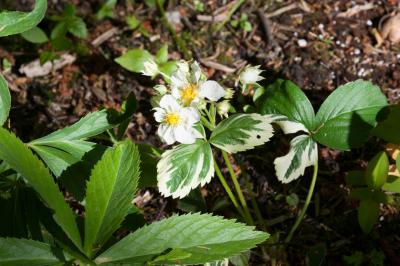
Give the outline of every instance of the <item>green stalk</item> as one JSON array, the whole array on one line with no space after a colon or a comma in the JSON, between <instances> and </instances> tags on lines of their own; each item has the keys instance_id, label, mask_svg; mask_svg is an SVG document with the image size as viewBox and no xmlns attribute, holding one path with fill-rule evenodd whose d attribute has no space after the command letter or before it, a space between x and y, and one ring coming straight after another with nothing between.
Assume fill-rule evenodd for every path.
<instances>
[{"instance_id":1,"label":"green stalk","mask_svg":"<svg viewBox=\"0 0 400 266\"><path fill-rule=\"evenodd\" d=\"M232 165L229 159L228 155L225 151L221 150L226 165L227 165L230 175L235 187L236 192L238 196L242 206L244 210L244 212L250 225L254 225L254 221L251 215L249 210L245 199L242 191L241 190L240 185L237 178L235 173L234 172Z\"/></svg>"},{"instance_id":2,"label":"green stalk","mask_svg":"<svg viewBox=\"0 0 400 266\"><path fill-rule=\"evenodd\" d=\"M215 32L220 31L225 24L230 20L232 16L236 11L245 1L246 0L237 0L233 7L229 10L229 12L224 20L217 25L215 29Z\"/></svg>"},{"instance_id":3,"label":"green stalk","mask_svg":"<svg viewBox=\"0 0 400 266\"><path fill-rule=\"evenodd\" d=\"M170 33L171 34L174 41L178 48L183 54L185 59L188 60L191 58L190 54L185 43L176 33L173 27L169 22L165 13L165 12L162 1L160 0L156 0L156 4L159 11L161 15L162 22Z\"/></svg>"},{"instance_id":4,"label":"green stalk","mask_svg":"<svg viewBox=\"0 0 400 266\"><path fill-rule=\"evenodd\" d=\"M223 175L222 174L220 169L217 163L214 158L214 167L217 175L224 188L231 200L234 205L241 216L245 219L246 219L246 216L244 214L243 210L239 204L231 189L229 187Z\"/></svg>"},{"instance_id":5,"label":"green stalk","mask_svg":"<svg viewBox=\"0 0 400 266\"><path fill-rule=\"evenodd\" d=\"M211 123L211 122L206 119L205 117L201 116L201 121L203 125L207 127L210 131L213 131L214 127Z\"/></svg>"},{"instance_id":6,"label":"green stalk","mask_svg":"<svg viewBox=\"0 0 400 266\"><path fill-rule=\"evenodd\" d=\"M317 178L318 170L318 163L314 165L313 174L311 182L309 189L304 206L296 220L288 235L285 240L285 242L286 244L290 242L292 238L294 233L302 221L304 217L312 197L316 182Z\"/></svg>"}]
</instances>

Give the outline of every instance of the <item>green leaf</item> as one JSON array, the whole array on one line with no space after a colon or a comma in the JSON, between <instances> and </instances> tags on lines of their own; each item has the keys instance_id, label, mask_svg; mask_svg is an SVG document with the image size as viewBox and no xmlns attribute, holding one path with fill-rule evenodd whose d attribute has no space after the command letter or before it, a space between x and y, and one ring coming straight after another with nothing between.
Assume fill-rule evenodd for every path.
<instances>
[{"instance_id":1,"label":"green leaf","mask_svg":"<svg viewBox=\"0 0 400 266\"><path fill-rule=\"evenodd\" d=\"M67 28L70 33L79 38L86 38L88 33L86 25L83 19L78 17L74 17L68 21L67 24Z\"/></svg>"},{"instance_id":2,"label":"green leaf","mask_svg":"<svg viewBox=\"0 0 400 266\"><path fill-rule=\"evenodd\" d=\"M165 44L157 51L155 59L158 65L159 64L163 64L167 62L168 60L168 44Z\"/></svg>"},{"instance_id":3,"label":"green leaf","mask_svg":"<svg viewBox=\"0 0 400 266\"><path fill-rule=\"evenodd\" d=\"M124 68L130 71L138 73L145 69L143 63L149 60L153 60L153 56L146 50L142 49L132 49L134 50L130 50L121 56L115 59L116 62Z\"/></svg>"},{"instance_id":4,"label":"green leaf","mask_svg":"<svg viewBox=\"0 0 400 266\"><path fill-rule=\"evenodd\" d=\"M365 201L368 200L373 201L377 203L389 203L391 200L389 196L385 193L379 190L375 191L370 189L371 188L355 188L350 191L350 197L361 201Z\"/></svg>"},{"instance_id":5,"label":"green leaf","mask_svg":"<svg viewBox=\"0 0 400 266\"><path fill-rule=\"evenodd\" d=\"M358 220L361 228L364 233L368 234L372 229L374 225L378 220L379 214L379 203L369 200L365 200L360 202L360 206L358 208Z\"/></svg>"},{"instance_id":6,"label":"green leaf","mask_svg":"<svg viewBox=\"0 0 400 266\"><path fill-rule=\"evenodd\" d=\"M131 30L134 30L139 27L141 23L139 19L137 19L137 17L133 15L129 16L127 16L126 15L125 20Z\"/></svg>"},{"instance_id":7,"label":"green leaf","mask_svg":"<svg viewBox=\"0 0 400 266\"><path fill-rule=\"evenodd\" d=\"M96 263L100 264L109 262L116 263L143 263L150 260L154 257L169 250L179 250L179 254L190 253L190 256L182 256L179 264L197 264L221 260L248 250L267 239L269 235L263 232L254 231L254 227L252 227L216 216L212 216L208 214L190 214L181 216L174 216L169 218L144 227L130 234L124 238L102 254L96 259Z\"/></svg>"},{"instance_id":8,"label":"green leaf","mask_svg":"<svg viewBox=\"0 0 400 266\"><path fill-rule=\"evenodd\" d=\"M399 172L400 170L400 153L399 153L396 160L396 165Z\"/></svg>"},{"instance_id":9,"label":"green leaf","mask_svg":"<svg viewBox=\"0 0 400 266\"><path fill-rule=\"evenodd\" d=\"M54 40L59 39L65 37L66 34L68 30L67 24L68 23L64 21L60 21L60 22L56 24L56 25L51 32L51 39Z\"/></svg>"},{"instance_id":10,"label":"green leaf","mask_svg":"<svg viewBox=\"0 0 400 266\"><path fill-rule=\"evenodd\" d=\"M0 37L21 33L26 31L34 27L44 18L47 7L47 0L37 0L35 4L34 9L30 12L8 11L4 11L0 13Z\"/></svg>"},{"instance_id":11,"label":"green leaf","mask_svg":"<svg viewBox=\"0 0 400 266\"><path fill-rule=\"evenodd\" d=\"M389 175L388 180L382 187L382 190L389 192L396 193L400 193L400 177L394 176L390 176Z\"/></svg>"},{"instance_id":12,"label":"green leaf","mask_svg":"<svg viewBox=\"0 0 400 266\"><path fill-rule=\"evenodd\" d=\"M382 187L382 185L386 183L387 175L388 177L389 167L389 161L387 156L385 152L383 151L374 156L372 160L368 163L367 169L365 175L366 180L366 184L371 188L375 188L378 189Z\"/></svg>"},{"instance_id":13,"label":"green leaf","mask_svg":"<svg viewBox=\"0 0 400 266\"><path fill-rule=\"evenodd\" d=\"M361 146L368 138L372 129L376 124L378 114L387 104L386 98L378 87L367 81L358 80L346 84L336 89L323 103L316 116L316 128L313 134L314 139L322 144L332 148L344 150Z\"/></svg>"},{"instance_id":14,"label":"green leaf","mask_svg":"<svg viewBox=\"0 0 400 266\"><path fill-rule=\"evenodd\" d=\"M168 61L168 62L161 64L157 67L159 67L159 71L164 73L169 76L173 74L176 71L177 67L177 61Z\"/></svg>"},{"instance_id":15,"label":"green leaf","mask_svg":"<svg viewBox=\"0 0 400 266\"><path fill-rule=\"evenodd\" d=\"M38 27L34 27L29 30L20 34L26 40L32 43L40 44L49 41L49 40L46 34L43 30Z\"/></svg>"},{"instance_id":16,"label":"green leaf","mask_svg":"<svg viewBox=\"0 0 400 266\"><path fill-rule=\"evenodd\" d=\"M64 196L59 190L57 186L49 172L38 158L13 134L2 128L0 128L0 159L4 160L10 167L20 173L39 194L48 207L54 211L54 218L77 247L81 247L81 240L77 225L75 221L75 215L68 205L64 200Z\"/></svg>"},{"instance_id":17,"label":"green leaf","mask_svg":"<svg viewBox=\"0 0 400 266\"><path fill-rule=\"evenodd\" d=\"M147 144L137 144L140 154L141 161L140 165L141 173L138 187L141 188L156 186L157 184L157 164L158 160L161 155L161 151L155 147Z\"/></svg>"},{"instance_id":18,"label":"green leaf","mask_svg":"<svg viewBox=\"0 0 400 266\"><path fill-rule=\"evenodd\" d=\"M377 127L374 128L371 133L375 136L380 138L386 141L391 143L400 144L400 122L399 124L400 118L400 106L391 106L389 109L390 113L389 113L387 118L383 121L378 123Z\"/></svg>"},{"instance_id":19,"label":"green leaf","mask_svg":"<svg viewBox=\"0 0 400 266\"><path fill-rule=\"evenodd\" d=\"M257 99L256 104L261 114L277 114L286 116L291 121L298 123L303 124L308 131L314 129L314 124L315 116L313 108L309 100L299 87L291 81L278 79L274 84L267 87L264 94Z\"/></svg>"},{"instance_id":20,"label":"green leaf","mask_svg":"<svg viewBox=\"0 0 400 266\"><path fill-rule=\"evenodd\" d=\"M4 124L8 117L11 106L11 96L8 87L7 83L3 76L0 73L0 126L2 126Z\"/></svg>"},{"instance_id":21,"label":"green leaf","mask_svg":"<svg viewBox=\"0 0 400 266\"><path fill-rule=\"evenodd\" d=\"M117 0L107 0L98 11L96 14L96 18L99 20L101 20L105 18L105 17L109 17L113 18L114 17L113 10L114 9L117 2Z\"/></svg>"},{"instance_id":22,"label":"green leaf","mask_svg":"<svg viewBox=\"0 0 400 266\"><path fill-rule=\"evenodd\" d=\"M291 141L290 146L291 146L288 154L282 157L276 158L274 162L276 173L279 181L283 183L288 183L298 178L303 175L306 167L314 165L318 163L318 154L317 143L313 141L311 137L306 135L301 135L296 137Z\"/></svg>"},{"instance_id":23,"label":"green leaf","mask_svg":"<svg viewBox=\"0 0 400 266\"><path fill-rule=\"evenodd\" d=\"M307 253L306 258L306 265L309 266L318 266L323 265L323 263L327 254L327 250L326 245L325 243L320 243L310 248Z\"/></svg>"},{"instance_id":24,"label":"green leaf","mask_svg":"<svg viewBox=\"0 0 400 266\"><path fill-rule=\"evenodd\" d=\"M71 165L79 161L84 155L95 147L95 144L84 140L90 137L96 136L105 131L114 127L116 120L112 116L109 111L105 110L91 113L82 118L74 124L65 128L56 131L48 135L30 142L29 145L33 150L35 150L56 176L60 176L65 169Z\"/></svg>"},{"instance_id":25,"label":"green leaf","mask_svg":"<svg viewBox=\"0 0 400 266\"><path fill-rule=\"evenodd\" d=\"M236 114L220 122L211 134L210 143L219 148L229 153L234 153L251 149L268 141L273 135L273 129L271 124L272 120L270 116L265 116L253 113L255 114Z\"/></svg>"},{"instance_id":26,"label":"green leaf","mask_svg":"<svg viewBox=\"0 0 400 266\"><path fill-rule=\"evenodd\" d=\"M139 163L140 161L138 148L129 140L120 143L113 149L107 151L93 169L90 179L87 185L85 231L85 250L87 254L91 254L92 247L95 245L100 245L104 243L120 225L123 221L130 207L137 188L139 176Z\"/></svg>"},{"instance_id":27,"label":"green leaf","mask_svg":"<svg viewBox=\"0 0 400 266\"><path fill-rule=\"evenodd\" d=\"M366 186L365 173L364 171L350 171L345 178L347 185L354 186Z\"/></svg>"},{"instance_id":28,"label":"green leaf","mask_svg":"<svg viewBox=\"0 0 400 266\"><path fill-rule=\"evenodd\" d=\"M27 265L32 266L39 265L37 266L59 264L67 260L71 259L59 249L42 242L25 239L11 238L0 238L0 264L3 266L14 266Z\"/></svg>"},{"instance_id":29,"label":"green leaf","mask_svg":"<svg viewBox=\"0 0 400 266\"><path fill-rule=\"evenodd\" d=\"M190 191L198 186L203 186L210 181L214 174L213 155L210 145L204 140L199 139L193 144L182 144L174 147L174 148L163 153L160 160L157 165L157 172L158 186L159 190L165 197L170 196L174 198L182 198L189 194Z\"/></svg>"}]
</instances>

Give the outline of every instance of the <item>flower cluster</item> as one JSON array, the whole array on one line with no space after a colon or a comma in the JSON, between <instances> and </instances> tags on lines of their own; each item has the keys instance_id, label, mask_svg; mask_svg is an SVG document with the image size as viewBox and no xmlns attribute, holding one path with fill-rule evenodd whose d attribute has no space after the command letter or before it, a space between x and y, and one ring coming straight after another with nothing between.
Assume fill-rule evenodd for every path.
<instances>
[{"instance_id":1,"label":"flower cluster","mask_svg":"<svg viewBox=\"0 0 400 266\"><path fill-rule=\"evenodd\" d=\"M194 61L192 64L182 61L177 64L177 69L169 78L170 87L158 86L156 89L162 96L157 107L154 108L155 112L154 116L156 121L160 123L158 130L158 135L165 143L170 144L177 142L188 144L194 143L196 139L199 135L193 126L200 121L201 115L201 110L209 103L214 103L225 97L226 91L219 83L213 80L207 80L198 63Z\"/></svg>"}]
</instances>

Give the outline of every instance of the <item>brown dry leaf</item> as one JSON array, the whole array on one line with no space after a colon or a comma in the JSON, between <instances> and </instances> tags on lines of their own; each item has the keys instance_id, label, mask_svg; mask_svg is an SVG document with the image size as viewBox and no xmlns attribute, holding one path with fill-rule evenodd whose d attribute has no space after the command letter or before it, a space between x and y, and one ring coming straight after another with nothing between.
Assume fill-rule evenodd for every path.
<instances>
[{"instance_id":1,"label":"brown dry leaf","mask_svg":"<svg viewBox=\"0 0 400 266\"><path fill-rule=\"evenodd\" d=\"M396 160L398 155L400 154L400 145L396 144L392 144L390 143L388 144L387 144L385 148L387 152L393 160Z\"/></svg>"},{"instance_id":2,"label":"brown dry leaf","mask_svg":"<svg viewBox=\"0 0 400 266\"><path fill-rule=\"evenodd\" d=\"M381 36L382 34L383 39L387 39L391 42L393 43L397 43L400 42L400 13L394 16L390 17L384 24L381 31Z\"/></svg>"}]
</instances>

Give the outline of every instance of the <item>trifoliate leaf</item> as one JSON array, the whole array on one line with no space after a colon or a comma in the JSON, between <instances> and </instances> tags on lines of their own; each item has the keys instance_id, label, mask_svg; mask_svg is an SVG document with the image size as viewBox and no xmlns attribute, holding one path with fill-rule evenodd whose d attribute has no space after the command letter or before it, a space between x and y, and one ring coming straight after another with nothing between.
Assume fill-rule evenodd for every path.
<instances>
[{"instance_id":1,"label":"trifoliate leaf","mask_svg":"<svg viewBox=\"0 0 400 266\"><path fill-rule=\"evenodd\" d=\"M157 165L157 175L159 191L165 196L171 196L174 198L182 198L189 194L190 191L200 185L203 186L210 181L214 174L213 156L210 145L206 141L198 139L194 144L181 144L163 153L160 160Z\"/></svg>"},{"instance_id":2,"label":"trifoliate leaf","mask_svg":"<svg viewBox=\"0 0 400 266\"><path fill-rule=\"evenodd\" d=\"M271 124L272 120L270 116L265 116L258 114L236 114L220 122L214 130L210 138L210 143L219 148L229 153L233 153L248 150L253 148L256 146L261 145L268 141L273 135L273 129Z\"/></svg>"},{"instance_id":3,"label":"trifoliate leaf","mask_svg":"<svg viewBox=\"0 0 400 266\"><path fill-rule=\"evenodd\" d=\"M288 183L298 178L304 174L306 167L317 164L318 158L317 143L309 136L301 135L294 138L291 142L291 146L288 154L282 157L276 158L274 162L275 166L276 173L279 180L283 183Z\"/></svg>"},{"instance_id":4,"label":"trifoliate leaf","mask_svg":"<svg viewBox=\"0 0 400 266\"><path fill-rule=\"evenodd\" d=\"M208 214L190 214L181 216L174 216L144 227L130 234L100 255L95 261L97 264L110 263L144 263L165 252L180 257L179 264L201 264L224 259L248 250L267 239L269 235L263 232L254 231L254 227L252 227L216 216L212 216ZM170 263L176 264L176 261Z\"/></svg>"}]
</instances>

